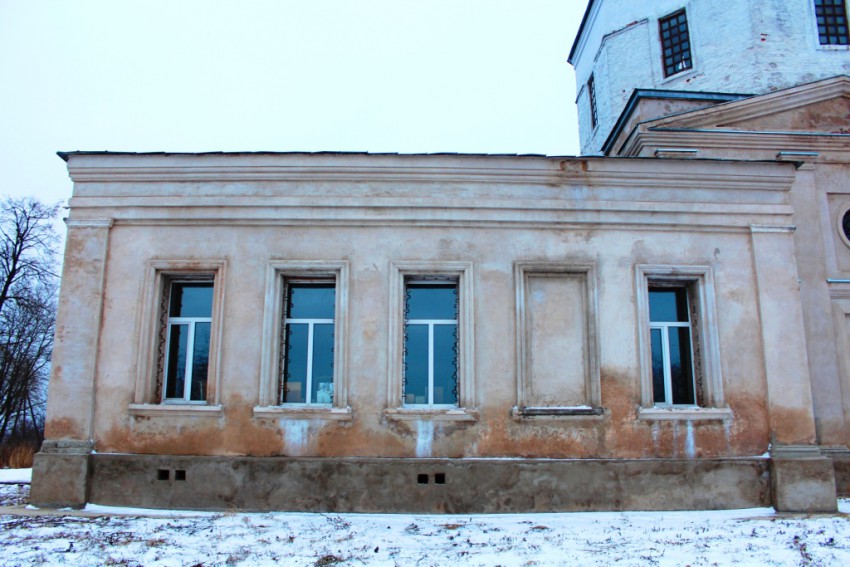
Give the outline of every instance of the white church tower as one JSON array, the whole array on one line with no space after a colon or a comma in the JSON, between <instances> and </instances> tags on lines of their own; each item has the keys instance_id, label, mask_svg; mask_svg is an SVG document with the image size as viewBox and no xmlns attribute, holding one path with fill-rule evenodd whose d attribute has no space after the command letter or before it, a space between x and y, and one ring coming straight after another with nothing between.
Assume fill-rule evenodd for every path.
<instances>
[{"instance_id":1,"label":"white church tower","mask_svg":"<svg viewBox=\"0 0 850 567\"><path fill-rule=\"evenodd\" d=\"M628 115L640 98L645 101L642 120L774 91L850 73L850 41L848 37L848 0L590 0L569 57L576 71L582 155L614 154L611 146Z\"/></svg>"}]
</instances>

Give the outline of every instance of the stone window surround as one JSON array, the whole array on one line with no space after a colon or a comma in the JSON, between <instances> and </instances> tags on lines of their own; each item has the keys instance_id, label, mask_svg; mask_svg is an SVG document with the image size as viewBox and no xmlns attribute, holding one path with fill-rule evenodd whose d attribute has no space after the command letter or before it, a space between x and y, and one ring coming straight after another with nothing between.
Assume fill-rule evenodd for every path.
<instances>
[{"instance_id":1,"label":"stone window surround","mask_svg":"<svg viewBox=\"0 0 850 567\"><path fill-rule=\"evenodd\" d=\"M387 407L383 412L386 419L397 420L477 421L478 413L475 409L474 334L473 264L469 262L439 262L391 261L389 268L389 303ZM403 403L403 356L405 279L412 277L436 277L456 279L458 283L458 407L448 408L438 408L405 407Z\"/></svg>"},{"instance_id":2,"label":"stone window surround","mask_svg":"<svg viewBox=\"0 0 850 567\"><path fill-rule=\"evenodd\" d=\"M636 298L638 341L640 364L641 403L638 409L638 418L642 420L726 420L732 417L731 410L726 406L723 391L714 277L713 268L707 265L666 265L644 264L635 266L636 282ZM653 282L674 283L691 286L695 293L699 316L695 323L699 344L699 353L703 376L703 396L706 407L655 406L653 401L649 306L649 287Z\"/></svg>"},{"instance_id":3,"label":"stone window surround","mask_svg":"<svg viewBox=\"0 0 850 567\"><path fill-rule=\"evenodd\" d=\"M517 370L517 406L511 411L515 419L539 418L548 419L601 418L605 411L601 408L600 363L600 347L598 339L598 295L596 281L596 265L591 263L528 262L515 262L514 269L516 296ZM528 277L537 276L563 276L565 275L579 275L585 278L587 319L586 329L587 343L586 348L587 358L586 363L588 369L585 386L588 408L529 408L525 403L528 384L528 360L529 340L526 321L526 294Z\"/></svg>"},{"instance_id":4,"label":"stone window surround","mask_svg":"<svg viewBox=\"0 0 850 567\"><path fill-rule=\"evenodd\" d=\"M260 418L316 419L351 421L353 415L347 399L348 389L348 376L347 353L349 266L348 261L295 261L272 260L266 266L260 381L258 405L253 408L253 416ZM278 400L282 338L282 322L285 310L284 299L284 285L287 278L323 279L334 281L336 286L334 328L334 393L332 405L294 404L283 404Z\"/></svg>"},{"instance_id":5,"label":"stone window surround","mask_svg":"<svg viewBox=\"0 0 850 567\"><path fill-rule=\"evenodd\" d=\"M147 417L163 415L178 416L219 416L222 411L220 397L221 387L220 364L224 295L226 275L226 261L219 259L201 260L191 259L155 259L147 262L141 302L142 310L139 333L136 383L134 401L129 407L130 414L139 417ZM207 398L206 402L160 401L157 397L157 377L159 366L157 345L161 322L160 302L167 285L176 278L185 277L194 278L205 275L214 281Z\"/></svg>"}]
</instances>

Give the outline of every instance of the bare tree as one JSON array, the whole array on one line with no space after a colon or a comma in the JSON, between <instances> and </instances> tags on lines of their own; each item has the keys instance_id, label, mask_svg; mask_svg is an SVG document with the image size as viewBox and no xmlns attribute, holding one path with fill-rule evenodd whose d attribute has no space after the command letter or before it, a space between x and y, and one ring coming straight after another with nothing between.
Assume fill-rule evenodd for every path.
<instances>
[{"instance_id":1,"label":"bare tree","mask_svg":"<svg viewBox=\"0 0 850 567\"><path fill-rule=\"evenodd\" d=\"M0 443L23 440L40 442L43 434L44 403L55 324L57 280L56 268L59 237L52 226L59 211L59 205L46 205L33 198L11 199L0 200Z\"/></svg>"}]
</instances>

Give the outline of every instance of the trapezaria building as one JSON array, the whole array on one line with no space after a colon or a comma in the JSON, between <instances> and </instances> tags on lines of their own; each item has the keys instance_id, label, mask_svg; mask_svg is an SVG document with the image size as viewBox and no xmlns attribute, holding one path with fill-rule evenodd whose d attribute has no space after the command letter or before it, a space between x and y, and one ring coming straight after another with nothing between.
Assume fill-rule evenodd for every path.
<instances>
[{"instance_id":1,"label":"trapezaria building","mask_svg":"<svg viewBox=\"0 0 850 567\"><path fill-rule=\"evenodd\" d=\"M62 153L74 183L44 445L36 459L31 502L51 506L98 504L186 508L380 512L481 512L727 508L773 505L779 511L832 511L850 488L850 62L846 1L591 0L569 58L577 72L584 157L258 153Z\"/></svg>"}]
</instances>

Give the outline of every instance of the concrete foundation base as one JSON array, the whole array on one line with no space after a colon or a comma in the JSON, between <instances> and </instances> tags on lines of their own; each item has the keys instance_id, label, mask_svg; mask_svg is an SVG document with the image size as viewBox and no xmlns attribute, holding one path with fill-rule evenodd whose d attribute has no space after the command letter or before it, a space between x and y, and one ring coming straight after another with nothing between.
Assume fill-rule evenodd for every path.
<instances>
[{"instance_id":1,"label":"concrete foundation base","mask_svg":"<svg viewBox=\"0 0 850 567\"><path fill-rule=\"evenodd\" d=\"M88 487L91 445L87 442L65 441L45 441L40 452L35 455L33 466L30 501L33 505L43 507L69 507L76 508L83 507L88 500Z\"/></svg>"},{"instance_id":2,"label":"concrete foundation base","mask_svg":"<svg viewBox=\"0 0 850 567\"><path fill-rule=\"evenodd\" d=\"M838 496L843 497L850 497L850 450L842 447L838 448L832 447L821 449L824 457L828 457L832 460L835 478L836 491Z\"/></svg>"},{"instance_id":3,"label":"concrete foundation base","mask_svg":"<svg viewBox=\"0 0 850 567\"><path fill-rule=\"evenodd\" d=\"M227 509L332 512L485 513L544 512L595 510L669 510L761 507L770 505L769 465L767 459L680 460L538 460L349 459L156 456L95 454L91 456L90 502L106 505L221 510Z\"/></svg>"},{"instance_id":4,"label":"concrete foundation base","mask_svg":"<svg viewBox=\"0 0 850 567\"><path fill-rule=\"evenodd\" d=\"M818 447L806 447L804 448L780 448L774 450L771 462L771 477L774 508L780 512L824 513L837 511L835 472L832 459L822 457Z\"/></svg>"}]
</instances>

